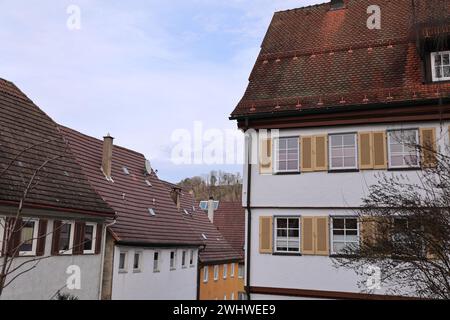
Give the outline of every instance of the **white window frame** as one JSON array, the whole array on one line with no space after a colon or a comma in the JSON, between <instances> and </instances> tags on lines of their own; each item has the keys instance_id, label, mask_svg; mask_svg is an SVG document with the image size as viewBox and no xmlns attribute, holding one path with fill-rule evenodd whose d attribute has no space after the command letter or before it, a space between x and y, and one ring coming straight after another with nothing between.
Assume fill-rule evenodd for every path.
<instances>
[{"instance_id":1,"label":"white window frame","mask_svg":"<svg viewBox=\"0 0 450 320\"><path fill-rule=\"evenodd\" d=\"M390 130L387 132L388 140L387 142L388 146L388 159L389 169L395 169L416 168L420 168L421 162L419 149L416 150L417 164L417 165L410 166L412 165L404 165L396 166L392 165L392 161L391 156L392 156L391 145L392 134L396 132L414 131L416 136L416 144L418 145L420 141L419 138L419 130L417 129L411 128L413 129L408 129ZM402 155L404 156L405 154L403 151Z\"/></svg>"},{"instance_id":2,"label":"white window frame","mask_svg":"<svg viewBox=\"0 0 450 320\"><path fill-rule=\"evenodd\" d=\"M329 166L330 170L336 171L341 170L351 170L358 169L358 151L359 153L358 146L358 140L357 133L351 132L349 133L337 133L329 134L328 141ZM353 135L355 139L355 156L354 154L355 162L355 166L351 167L344 167L346 166L340 167L333 167L332 156L332 152L333 148L332 143L332 137L335 136L347 136L349 135ZM343 149L345 147L341 146L342 150Z\"/></svg>"},{"instance_id":3,"label":"white window frame","mask_svg":"<svg viewBox=\"0 0 450 320\"><path fill-rule=\"evenodd\" d=\"M300 149L299 140L301 138L294 136L289 136L285 137L281 137L274 139L274 169L273 169L275 173L299 173L300 171ZM296 169L286 170L280 170L279 167L279 141L283 139L296 139L297 153L297 162Z\"/></svg>"},{"instance_id":4,"label":"white window frame","mask_svg":"<svg viewBox=\"0 0 450 320\"><path fill-rule=\"evenodd\" d=\"M277 253L281 253L300 254L301 252L301 217L299 216L275 216L274 219L274 228L273 226L274 233L273 237L274 241L274 252ZM289 220L286 222L288 223L287 228L287 235L286 239L287 243L287 248L288 250L284 251L285 250L278 250L277 242L278 238L277 230L278 232L277 221L279 219L296 219L298 220L298 230L299 234L298 241L299 246L298 247L298 251L289 251L289 224Z\"/></svg>"},{"instance_id":5,"label":"white window frame","mask_svg":"<svg viewBox=\"0 0 450 320\"><path fill-rule=\"evenodd\" d=\"M203 282L206 283L208 282L209 274L209 268L208 266L204 266L203 269Z\"/></svg>"},{"instance_id":6,"label":"white window frame","mask_svg":"<svg viewBox=\"0 0 450 320\"><path fill-rule=\"evenodd\" d=\"M219 277L219 265L214 265L214 281L218 281Z\"/></svg>"},{"instance_id":7,"label":"white window frame","mask_svg":"<svg viewBox=\"0 0 450 320\"><path fill-rule=\"evenodd\" d=\"M177 250L172 250L174 251L170 251L169 256L169 263L170 269L171 271L176 270L177 264ZM172 257L172 253L174 253L174 256L172 260Z\"/></svg>"},{"instance_id":8,"label":"white window frame","mask_svg":"<svg viewBox=\"0 0 450 320\"><path fill-rule=\"evenodd\" d=\"M340 252L335 252L334 249L334 244L335 242L340 243L344 243L345 245L353 243L355 243L359 246L360 241L360 237L361 227L358 217L352 216L331 216L330 227L330 251L331 255L341 255L344 253ZM346 230L345 221L344 222L344 241L334 241L334 233L333 235L334 227L334 219L356 219L357 225L357 240L355 241L346 241L345 238L346 234ZM349 229L352 230L354 229Z\"/></svg>"},{"instance_id":9,"label":"white window frame","mask_svg":"<svg viewBox=\"0 0 450 320\"><path fill-rule=\"evenodd\" d=\"M228 264L224 264L223 267L223 279L227 279L228 273Z\"/></svg>"},{"instance_id":10,"label":"white window frame","mask_svg":"<svg viewBox=\"0 0 450 320\"><path fill-rule=\"evenodd\" d=\"M238 277L239 279L243 279L245 275L245 265L241 264L239 264L238 267Z\"/></svg>"},{"instance_id":11,"label":"white window frame","mask_svg":"<svg viewBox=\"0 0 450 320\"><path fill-rule=\"evenodd\" d=\"M438 54L439 55L441 56L446 54L450 56L450 51L440 51L438 52L432 52L431 55L431 60L432 78L433 82L450 81L450 77L444 77L443 71L443 67L442 70L442 78L437 78L436 73L436 71L435 58Z\"/></svg>"},{"instance_id":12,"label":"white window frame","mask_svg":"<svg viewBox=\"0 0 450 320\"><path fill-rule=\"evenodd\" d=\"M231 263L231 265L230 278L234 278L235 274L235 263Z\"/></svg>"},{"instance_id":13,"label":"white window frame","mask_svg":"<svg viewBox=\"0 0 450 320\"><path fill-rule=\"evenodd\" d=\"M128 271L128 251L120 251L119 254L118 265L118 269L119 273L127 273ZM124 255L124 266L122 269L120 266L120 257L123 253Z\"/></svg>"},{"instance_id":14,"label":"white window frame","mask_svg":"<svg viewBox=\"0 0 450 320\"><path fill-rule=\"evenodd\" d=\"M59 254L64 255L72 255L73 251L74 242L75 222L73 221L63 221L62 220L61 225L60 229L63 225L69 225L71 226L70 230L69 243L69 249L67 250L59 250ZM61 238L59 238L58 245L60 245L60 242ZM59 237L61 237L61 236L59 232Z\"/></svg>"},{"instance_id":15,"label":"white window frame","mask_svg":"<svg viewBox=\"0 0 450 320\"><path fill-rule=\"evenodd\" d=\"M83 244L83 253L86 254L95 254L97 232L97 228L98 224L96 223L88 222L84 225L87 226L93 226L93 231L92 248L89 250L84 250L84 236L86 235L83 235L82 246Z\"/></svg>"},{"instance_id":16,"label":"white window frame","mask_svg":"<svg viewBox=\"0 0 450 320\"><path fill-rule=\"evenodd\" d=\"M190 267L195 267L195 254L194 250L190 250L190 261L189 263Z\"/></svg>"},{"instance_id":17,"label":"white window frame","mask_svg":"<svg viewBox=\"0 0 450 320\"><path fill-rule=\"evenodd\" d=\"M38 235L39 221L39 219L29 218L24 218L22 223L26 223L30 222L34 223L33 235L32 242L32 250L30 251L19 251L19 256L34 256L36 255ZM21 232L22 232L23 228L20 228Z\"/></svg>"},{"instance_id":18,"label":"white window frame","mask_svg":"<svg viewBox=\"0 0 450 320\"><path fill-rule=\"evenodd\" d=\"M141 251L135 251L133 255L133 272L136 273L140 273L142 270L142 266L143 252ZM139 267L135 268L135 258L137 254L139 257L138 266Z\"/></svg>"},{"instance_id":19,"label":"white window frame","mask_svg":"<svg viewBox=\"0 0 450 320\"><path fill-rule=\"evenodd\" d=\"M182 268L187 268L187 252L188 251L184 250L182 252Z\"/></svg>"},{"instance_id":20,"label":"white window frame","mask_svg":"<svg viewBox=\"0 0 450 320\"><path fill-rule=\"evenodd\" d=\"M3 254L3 245L4 229L6 221L6 218L2 216L0 216L0 258Z\"/></svg>"},{"instance_id":21,"label":"white window frame","mask_svg":"<svg viewBox=\"0 0 450 320\"><path fill-rule=\"evenodd\" d=\"M226 301L227 301L227 295L225 292L223 300Z\"/></svg>"},{"instance_id":22,"label":"white window frame","mask_svg":"<svg viewBox=\"0 0 450 320\"><path fill-rule=\"evenodd\" d=\"M153 272L156 273L160 272L160 266L161 256L161 252L159 251L154 251L153 254ZM157 258L155 261L155 254L157 254Z\"/></svg>"},{"instance_id":23,"label":"white window frame","mask_svg":"<svg viewBox=\"0 0 450 320\"><path fill-rule=\"evenodd\" d=\"M231 294L230 300L235 300L235 295L233 291Z\"/></svg>"}]
</instances>

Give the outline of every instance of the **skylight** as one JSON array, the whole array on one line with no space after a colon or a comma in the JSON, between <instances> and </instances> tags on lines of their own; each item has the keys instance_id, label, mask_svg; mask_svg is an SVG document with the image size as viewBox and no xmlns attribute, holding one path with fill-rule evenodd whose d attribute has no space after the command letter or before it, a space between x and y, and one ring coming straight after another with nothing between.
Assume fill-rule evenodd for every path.
<instances>
[{"instance_id":1,"label":"skylight","mask_svg":"<svg viewBox=\"0 0 450 320\"><path fill-rule=\"evenodd\" d=\"M202 234L203 239L207 240L207 236L203 233Z\"/></svg>"},{"instance_id":2,"label":"skylight","mask_svg":"<svg viewBox=\"0 0 450 320\"><path fill-rule=\"evenodd\" d=\"M124 173L124 174L129 175L129 171L127 167L123 166L122 169Z\"/></svg>"},{"instance_id":3,"label":"skylight","mask_svg":"<svg viewBox=\"0 0 450 320\"><path fill-rule=\"evenodd\" d=\"M149 213L151 216L155 216L156 214L153 208L148 208Z\"/></svg>"},{"instance_id":4,"label":"skylight","mask_svg":"<svg viewBox=\"0 0 450 320\"><path fill-rule=\"evenodd\" d=\"M189 215L189 212L185 209L183 210L186 215Z\"/></svg>"},{"instance_id":5,"label":"skylight","mask_svg":"<svg viewBox=\"0 0 450 320\"><path fill-rule=\"evenodd\" d=\"M146 179L145 182L149 187L152 187L152 185L150 181Z\"/></svg>"},{"instance_id":6,"label":"skylight","mask_svg":"<svg viewBox=\"0 0 450 320\"><path fill-rule=\"evenodd\" d=\"M206 211L207 209L208 211L208 201L201 201L199 205L199 206L201 209Z\"/></svg>"}]
</instances>

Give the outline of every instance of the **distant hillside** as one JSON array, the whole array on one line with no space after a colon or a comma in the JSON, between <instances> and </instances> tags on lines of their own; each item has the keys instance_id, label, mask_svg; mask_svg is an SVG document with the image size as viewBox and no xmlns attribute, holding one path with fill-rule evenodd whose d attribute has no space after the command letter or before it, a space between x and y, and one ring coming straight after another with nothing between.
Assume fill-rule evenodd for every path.
<instances>
[{"instance_id":1,"label":"distant hillside","mask_svg":"<svg viewBox=\"0 0 450 320\"><path fill-rule=\"evenodd\" d=\"M197 201L206 200L212 196L215 200L224 201L240 201L242 192L242 178L239 173L228 173L220 171L211 171L208 175L192 177L193 178L186 178L177 184L187 190L191 190L194 192L194 196Z\"/></svg>"}]
</instances>

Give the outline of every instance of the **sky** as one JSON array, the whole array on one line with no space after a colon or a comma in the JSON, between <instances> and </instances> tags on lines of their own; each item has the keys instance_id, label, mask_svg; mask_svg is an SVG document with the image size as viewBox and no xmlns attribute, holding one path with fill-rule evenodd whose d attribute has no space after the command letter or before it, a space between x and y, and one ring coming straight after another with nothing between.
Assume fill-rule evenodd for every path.
<instances>
[{"instance_id":1,"label":"sky","mask_svg":"<svg viewBox=\"0 0 450 320\"><path fill-rule=\"evenodd\" d=\"M190 140L193 151L207 148L213 137L225 136L231 132L238 133L235 121L230 121L228 117L244 93L262 41L275 11L295 8L327 1L307 0L133 0L126 1L66 0L0 0L0 77L13 82L56 122L100 139L109 132L115 139L115 144L138 151L149 159L161 178L174 182L214 170L242 173L242 165L237 160L233 163L211 163L206 161L177 163L173 161L173 149L184 141L183 149ZM195 131L202 142L194 146Z\"/></svg>"}]
</instances>

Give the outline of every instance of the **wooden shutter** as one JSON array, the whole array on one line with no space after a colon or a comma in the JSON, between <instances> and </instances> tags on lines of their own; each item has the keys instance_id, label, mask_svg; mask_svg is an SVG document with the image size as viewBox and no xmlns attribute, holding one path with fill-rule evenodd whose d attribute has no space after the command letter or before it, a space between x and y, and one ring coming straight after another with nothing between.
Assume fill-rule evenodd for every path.
<instances>
[{"instance_id":1,"label":"wooden shutter","mask_svg":"<svg viewBox=\"0 0 450 320\"><path fill-rule=\"evenodd\" d=\"M301 226L302 242L301 240L302 254L305 255L312 255L315 253L314 242L314 217L302 217L301 220Z\"/></svg>"},{"instance_id":2,"label":"wooden shutter","mask_svg":"<svg viewBox=\"0 0 450 320\"><path fill-rule=\"evenodd\" d=\"M362 217L360 220L360 225L361 243L365 246L370 246L375 245L375 244L377 240L377 224L378 222L376 217L372 217L368 216L366 217Z\"/></svg>"},{"instance_id":3,"label":"wooden shutter","mask_svg":"<svg viewBox=\"0 0 450 320\"><path fill-rule=\"evenodd\" d=\"M372 147L372 136L370 132L367 132L363 133L359 133L358 135L359 139L359 165L360 169L373 169Z\"/></svg>"},{"instance_id":4,"label":"wooden shutter","mask_svg":"<svg viewBox=\"0 0 450 320\"><path fill-rule=\"evenodd\" d=\"M426 168L434 167L437 165L436 150L437 152L436 143L436 133L435 128L420 128L420 142L422 150L421 154L422 158L422 166Z\"/></svg>"},{"instance_id":5,"label":"wooden shutter","mask_svg":"<svg viewBox=\"0 0 450 320\"><path fill-rule=\"evenodd\" d=\"M314 163L313 167L314 171L327 171L328 169L328 139L327 135L321 135L319 136L314 136L313 151L314 158Z\"/></svg>"},{"instance_id":6,"label":"wooden shutter","mask_svg":"<svg viewBox=\"0 0 450 320\"><path fill-rule=\"evenodd\" d=\"M372 135L372 139L373 161L373 168L376 169L387 169L388 166L387 161L387 157L386 136L386 132L373 132Z\"/></svg>"},{"instance_id":7,"label":"wooden shutter","mask_svg":"<svg viewBox=\"0 0 450 320\"><path fill-rule=\"evenodd\" d=\"M54 220L53 224L52 241L52 249L51 251L52 255L59 255L59 247L60 229L62 224L61 221L57 220Z\"/></svg>"},{"instance_id":8,"label":"wooden shutter","mask_svg":"<svg viewBox=\"0 0 450 320\"><path fill-rule=\"evenodd\" d=\"M84 242L85 223L83 222L76 222L75 224L74 237L74 242L72 251L73 255L79 255L83 254Z\"/></svg>"},{"instance_id":9,"label":"wooden shutter","mask_svg":"<svg viewBox=\"0 0 450 320\"><path fill-rule=\"evenodd\" d=\"M272 249L273 219L270 215L270 217L266 216L265 218L264 216L259 218L259 252L262 254L270 254L272 253Z\"/></svg>"},{"instance_id":10,"label":"wooden shutter","mask_svg":"<svg viewBox=\"0 0 450 320\"><path fill-rule=\"evenodd\" d=\"M272 163L272 139L268 138L269 139L262 139L260 142L259 162L260 174L272 174L273 170Z\"/></svg>"},{"instance_id":11,"label":"wooden shutter","mask_svg":"<svg viewBox=\"0 0 450 320\"><path fill-rule=\"evenodd\" d=\"M301 172L311 172L314 170L313 159L313 141L312 137L301 137L301 159L300 164L301 168Z\"/></svg>"},{"instance_id":12,"label":"wooden shutter","mask_svg":"<svg viewBox=\"0 0 450 320\"><path fill-rule=\"evenodd\" d=\"M99 254L101 253L103 234L103 224L97 224L96 228L96 232L95 249L95 254ZM105 231L106 233L106 230Z\"/></svg>"},{"instance_id":13,"label":"wooden shutter","mask_svg":"<svg viewBox=\"0 0 450 320\"><path fill-rule=\"evenodd\" d=\"M45 252L46 237L47 233L47 229L48 221L44 219L40 219L39 221L38 234L37 245L36 252L36 256L44 256Z\"/></svg>"},{"instance_id":14,"label":"wooden shutter","mask_svg":"<svg viewBox=\"0 0 450 320\"><path fill-rule=\"evenodd\" d=\"M315 217L314 226L315 249L315 254L320 255L329 256L329 222L328 217Z\"/></svg>"},{"instance_id":15,"label":"wooden shutter","mask_svg":"<svg viewBox=\"0 0 450 320\"><path fill-rule=\"evenodd\" d=\"M21 218L17 219L17 224L15 218L7 218L6 221L6 225L5 225L8 230L12 230L12 235L11 233L10 239L6 239L4 240L9 240L9 243L7 243L7 250L6 254L9 256L18 256L20 252L19 253L19 249L21 238L21 232L23 225L22 219Z\"/></svg>"}]
</instances>

